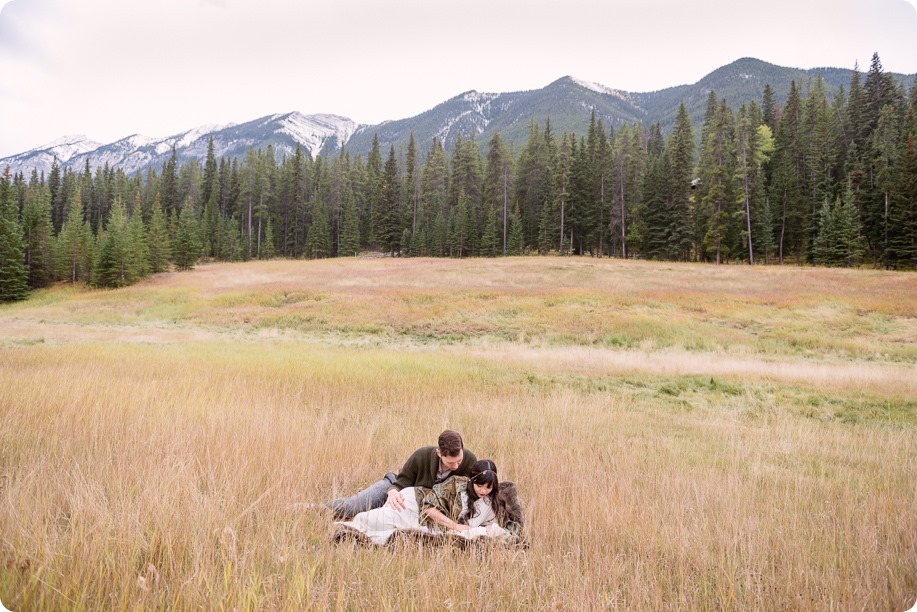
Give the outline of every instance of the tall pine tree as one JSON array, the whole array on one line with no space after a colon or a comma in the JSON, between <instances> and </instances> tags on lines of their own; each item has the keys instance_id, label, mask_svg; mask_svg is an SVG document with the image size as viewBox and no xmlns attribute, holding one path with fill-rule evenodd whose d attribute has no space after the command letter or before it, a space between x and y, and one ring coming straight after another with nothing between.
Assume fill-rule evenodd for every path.
<instances>
[{"instance_id":1,"label":"tall pine tree","mask_svg":"<svg viewBox=\"0 0 917 612\"><path fill-rule=\"evenodd\" d=\"M25 299L28 293L28 271L24 259L23 236L22 228L19 223L17 206L15 200L8 166L0 178L0 302L7 302Z\"/></svg>"}]
</instances>

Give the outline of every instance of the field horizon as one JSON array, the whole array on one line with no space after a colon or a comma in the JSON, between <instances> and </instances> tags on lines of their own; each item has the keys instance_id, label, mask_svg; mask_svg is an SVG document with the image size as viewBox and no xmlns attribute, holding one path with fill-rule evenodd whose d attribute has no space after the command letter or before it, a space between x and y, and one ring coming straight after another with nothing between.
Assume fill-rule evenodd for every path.
<instances>
[{"instance_id":1,"label":"field horizon","mask_svg":"<svg viewBox=\"0 0 917 612\"><path fill-rule=\"evenodd\" d=\"M350 259L203 264L191 271L161 274L117 291L56 284L0 311L0 600L11 609L108 608L428 608L445 604L458 608L825 608L910 609L917 595L917 273L817 268L719 266L555 257L486 260ZM413 449L431 443L445 426L459 430L476 456L494 458L502 478L517 482L525 510L529 550L454 551L401 545L390 551L331 545L331 520L302 506L353 492L399 466Z\"/></svg>"}]
</instances>

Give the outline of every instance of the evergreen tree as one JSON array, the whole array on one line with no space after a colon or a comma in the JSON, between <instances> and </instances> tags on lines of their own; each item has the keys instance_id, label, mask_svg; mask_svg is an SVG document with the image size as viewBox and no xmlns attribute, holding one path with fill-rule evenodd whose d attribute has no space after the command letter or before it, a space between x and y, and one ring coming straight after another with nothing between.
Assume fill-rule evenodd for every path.
<instances>
[{"instance_id":1,"label":"evergreen tree","mask_svg":"<svg viewBox=\"0 0 917 612\"><path fill-rule=\"evenodd\" d=\"M669 214L667 233L670 257L684 262L691 257L692 233L692 212L691 187L693 167L694 147L693 129L690 118L683 103L679 107L674 128L667 143L669 166L668 192Z\"/></svg>"},{"instance_id":2,"label":"evergreen tree","mask_svg":"<svg viewBox=\"0 0 917 612\"><path fill-rule=\"evenodd\" d=\"M74 283L79 280L88 281L92 267L93 258L92 235L88 225L83 218L81 192L78 187L68 198L68 206L63 225L55 243L55 260L56 276Z\"/></svg>"},{"instance_id":3,"label":"evergreen tree","mask_svg":"<svg viewBox=\"0 0 917 612\"><path fill-rule=\"evenodd\" d=\"M594 187L598 217L596 221L596 228L598 243L598 256L603 258L610 236L609 221L610 217L607 209L609 197L612 190L612 170L613 152L612 141L607 138L603 122L599 120L596 127L597 144L594 162ZM632 223L627 223L624 252L627 257L627 242L631 240L639 241L639 224L634 228ZM638 194L634 193L632 216L636 214L640 207L640 198ZM645 170L645 155L643 155L639 167L639 177L633 177L637 181L642 181L642 177ZM640 152L644 153L642 128L638 136Z\"/></svg>"},{"instance_id":4,"label":"evergreen tree","mask_svg":"<svg viewBox=\"0 0 917 612\"><path fill-rule=\"evenodd\" d=\"M745 222L743 228L745 245L749 263L754 265L754 256L752 224L752 200L755 195L755 180L758 168L755 163L758 145L758 132L755 118L744 104L740 109L737 117L735 143L737 196ZM765 124L764 129L769 129Z\"/></svg>"},{"instance_id":5,"label":"evergreen tree","mask_svg":"<svg viewBox=\"0 0 917 612\"><path fill-rule=\"evenodd\" d=\"M413 234L411 242L412 246L412 256L419 256L424 257L429 256L429 242L425 230L421 227L416 234Z\"/></svg>"},{"instance_id":6,"label":"evergreen tree","mask_svg":"<svg viewBox=\"0 0 917 612\"><path fill-rule=\"evenodd\" d=\"M412 245L412 235L410 229L404 227L400 241L400 252L401 256L408 257L414 256Z\"/></svg>"},{"instance_id":7,"label":"evergreen tree","mask_svg":"<svg viewBox=\"0 0 917 612\"><path fill-rule=\"evenodd\" d=\"M562 137L557 162L555 177L557 181L557 205L549 205L545 207L540 231L541 241L549 243L549 236L554 232L555 228L559 228L557 245L559 255L564 255L573 246L569 242L565 245L565 232L569 230L569 223L567 205L571 192L571 182L573 170L574 152L576 140L574 135L571 139L565 131ZM544 253L550 250L547 244L540 244L540 251Z\"/></svg>"},{"instance_id":8,"label":"evergreen tree","mask_svg":"<svg viewBox=\"0 0 917 612\"><path fill-rule=\"evenodd\" d=\"M167 270L172 256L171 251L171 243L165 217L158 193L152 206L152 213L148 230L149 264L152 273L159 273Z\"/></svg>"},{"instance_id":9,"label":"evergreen tree","mask_svg":"<svg viewBox=\"0 0 917 612\"><path fill-rule=\"evenodd\" d=\"M48 179L48 188L50 192L51 210L53 229L55 235L59 233L63 223L66 205L66 199L62 189L62 179L60 169L57 158L55 157L52 164Z\"/></svg>"},{"instance_id":10,"label":"evergreen tree","mask_svg":"<svg viewBox=\"0 0 917 612\"><path fill-rule=\"evenodd\" d=\"M128 242L128 272L131 283L151 274L150 255L150 249L142 218L142 212L138 207L129 218L127 230Z\"/></svg>"},{"instance_id":11,"label":"evergreen tree","mask_svg":"<svg viewBox=\"0 0 917 612\"><path fill-rule=\"evenodd\" d=\"M164 163L160 183L160 197L164 212L169 217L173 211L177 211L180 204L178 182L178 167L177 154L174 144L169 159Z\"/></svg>"},{"instance_id":12,"label":"evergreen tree","mask_svg":"<svg viewBox=\"0 0 917 612\"><path fill-rule=\"evenodd\" d=\"M364 208L360 213L361 224L359 236L368 238L367 244L373 243L379 245L385 251L385 246L381 246L382 240L378 234L379 228L375 227L379 214L376 209L381 205L383 178L383 170L380 146L378 136L374 134L372 146L367 159L365 180L363 181L364 193L363 200ZM389 187L394 190L394 185Z\"/></svg>"},{"instance_id":13,"label":"evergreen tree","mask_svg":"<svg viewBox=\"0 0 917 612\"><path fill-rule=\"evenodd\" d=\"M762 122L770 129L772 133L776 131L777 125L776 101L775 101L773 89L770 84L766 84L763 91L761 108L762 114Z\"/></svg>"},{"instance_id":14,"label":"evergreen tree","mask_svg":"<svg viewBox=\"0 0 917 612\"><path fill-rule=\"evenodd\" d=\"M375 210L376 216L374 223L376 237L383 251L388 252L394 256L400 245L401 230L400 215L400 183L394 149L392 144L388 159L385 165L380 191L380 198Z\"/></svg>"},{"instance_id":15,"label":"evergreen tree","mask_svg":"<svg viewBox=\"0 0 917 612\"><path fill-rule=\"evenodd\" d=\"M835 178L832 173L836 166L835 162L838 155L837 145L838 141L836 120L828 103L823 79L819 76L812 88L803 108L803 125L802 138L804 149L803 155L804 165L802 172L810 202L808 213L803 216L801 222L808 229L806 241L811 245L816 229L814 221L816 214L818 203L826 199L832 199L835 191Z\"/></svg>"},{"instance_id":16,"label":"evergreen tree","mask_svg":"<svg viewBox=\"0 0 917 612\"><path fill-rule=\"evenodd\" d=\"M864 243L861 230L862 226L852 192L849 187L839 202L835 216L837 241L834 246L832 259L840 265L848 267L859 266L862 262Z\"/></svg>"},{"instance_id":17,"label":"evergreen tree","mask_svg":"<svg viewBox=\"0 0 917 612\"><path fill-rule=\"evenodd\" d=\"M514 191L521 223L524 245L537 245L542 253L552 243L556 235L551 232L556 184L554 175L556 148L550 131L541 132L537 123L533 119L530 124L528 140L522 149L516 164L517 170Z\"/></svg>"},{"instance_id":18,"label":"evergreen tree","mask_svg":"<svg viewBox=\"0 0 917 612\"><path fill-rule=\"evenodd\" d=\"M410 228L410 232L414 234L417 230L417 215L420 198L420 175L416 144L413 132L412 130L410 134L405 165L405 171L404 190L401 201L404 203L405 218L403 223L403 227Z\"/></svg>"},{"instance_id":19,"label":"evergreen tree","mask_svg":"<svg viewBox=\"0 0 917 612\"><path fill-rule=\"evenodd\" d=\"M431 243L432 247L431 250L433 255L441 257L451 255L451 241L449 221L447 217L441 211L435 219L433 227L433 235Z\"/></svg>"},{"instance_id":20,"label":"evergreen tree","mask_svg":"<svg viewBox=\"0 0 917 612\"><path fill-rule=\"evenodd\" d=\"M834 217L833 212L828 200L826 199L819 211L817 223L818 231L813 246L813 262L818 265L829 265L831 260L831 245L836 241Z\"/></svg>"},{"instance_id":21,"label":"evergreen tree","mask_svg":"<svg viewBox=\"0 0 917 612\"><path fill-rule=\"evenodd\" d=\"M464 139L459 135L456 139L453 149L451 174L449 184L449 199L450 207L454 210L458 205L459 198L464 196L466 211L465 218L459 222L465 226L466 233L463 245L463 256L473 254L477 248L476 243L480 235L483 224L484 214L482 209L483 165L480 148L474 138Z\"/></svg>"},{"instance_id":22,"label":"evergreen tree","mask_svg":"<svg viewBox=\"0 0 917 612\"><path fill-rule=\"evenodd\" d=\"M344 202L343 217L343 224L340 245L338 254L341 256L356 256L359 252L359 230L356 207L352 199L350 199Z\"/></svg>"},{"instance_id":23,"label":"evergreen tree","mask_svg":"<svg viewBox=\"0 0 917 612\"><path fill-rule=\"evenodd\" d=\"M888 201L888 244L886 258L887 266L898 269L917 267L917 79L910 91L910 103L902 130L903 134L902 143L896 163L896 171L892 191Z\"/></svg>"},{"instance_id":24,"label":"evergreen tree","mask_svg":"<svg viewBox=\"0 0 917 612\"><path fill-rule=\"evenodd\" d=\"M499 250L505 256L507 251L509 209L510 207L509 197L512 178L513 158L498 131L489 141L484 178L483 192L484 210L489 215L488 222L495 214L498 218Z\"/></svg>"},{"instance_id":25,"label":"evergreen tree","mask_svg":"<svg viewBox=\"0 0 917 612\"><path fill-rule=\"evenodd\" d=\"M479 255L485 257L494 257L498 255L497 240L497 228L494 214L490 214L486 223L481 237ZM501 246L499 253L503 252Z\"/></svg>"},{"instance_id":26,"label":"evergreen tree","mask_svg":"<svg viewBox=\"0 0 917 612\"><path fill-rule=\"evenodd\" d=\"M320 199L313 203L313 221L309 228L307 239L307 253L309 258L314 259L321 259L331 257L330 222L327 207L323 201Z\"/></svg>"},{"instance_id":27,"label":"evergreen tree","mask_svg":"<svg viewBox=\"0 0 917 612\"><path fill-rule=\"evenodd\" d=\"M214 151L213 136L209 140L200 187L200 200L198 204L198 209L204 211L201 221L204 237L205 254L209 256L215 256L218 249L217 245L219 233L220 205L221 194L220 175Z\"/></svg>"},{"instance_id":28,"label":"evergreen tree","mask_svg":"<svg viewBox=\"0 0 917 612\"><path fill-rule=\"evenodd\" d=\"M656 260L668 259L670 255L669 232L671 201L669 197L670 162L668 152L664 146L660 125L656 123L651 127L647 143L647 169L643 183L642 201L639 222L644 229L644 238L637 248L644 258Z\"/></svg>"},{"instance_id":29,"label":"evergreen tree","mask_svg":"<svg viewBox=\"0 0 917 612\"><path fill-rule=\"evenodd\" d=\"M245 259L251 259L257 251L257 247L254 230L255 207L259 197L259 189L261 185L259 170L260 166L258 153L250 147L246 153L245 159L240 170L240 202L243 208L242 213L242 219L246 246L245 251Z\"/></svg>"},{"instance_id":30,"label":"evergreen tree","mask_svg":"<svg viewBox=\"0 0 917 612\"><path fill-rule=\"evenodd\" d=\"M199 241L198 224L195 212L191 205L185 205L179 215L173 247L174 262L177 270L191 270L199 259L201 249Z\"/></svg>"},{"instance_id":31,"label":"evergreen tree","mask_svg":"<svg viewBox=\"0 0 917 612\"><path fill-rule=\"evenodd\" d=\"M813 258L816 264L831 266L859 266L863 252L863 243L860 231L860 224L858 212L854 202L853 191L848 187L843 198L839 197L832 208L825 199L818 216L818 230L814 241Z\"/></svg>"},{"instance_id":32,"label":"evergreen tree","mask_svg":"<svg viewBox=\"0 0 917 612\"><path fill-rule=\"evenodd\" d=\"M240 225L233 216L232 218L225 218L221 220L220 232L221 236L219 240L220 246L220 258L225 261L238 261L242 260L243 250L242 235Z\"/></svg>"},{"instance_id":33,"label":"evergreen tree","mask_svg":"<svg viewBox=\"0 0 917 612\"><path fill-rule=\"evenodd\" d=\"M121 199L117 198L112 208L106 227L99 233L94 265L91 274L91 284L100 287L122 287L132 283L129 265L129 252L130 248L127 217Z\"/></svg>"},{"instance_id":34,"label":"evergreen tree","mask_svg":"<svg viewBox=\"0 0 917 612\"><path fill-rule=\"evenodd\" d=\"M26 299L28 292L28 270L25 264L24 256L23 233L22 228L19 223L17 207L14 198L8 166L0 178L0 302L8 302Z\"/></svg>"},{"instance_id":35,"label":"evergreen tree","mask_svg":"<svg viewBox=\"0 0 917 612\"><path fill-rule=\"evenodd\" d=\"M703 130L707 137L703 145L699 164L700 182L696 197L695 214L695 227L698 232L697 252L712 256L718 265L731 254L732 236L734 214L733 205L736 199L732 189L735 172L734 145L734 127L732 114L724 99L720 105L714 104L713 112Z\"/></svg>"},{"instance_id":36,"label":"evergreen tree","mask_svg":"<svg viewBox=\"0 0 917 612\"><path fill-rule=\"evenodd\" d=\"M775 140L775 146L770 200L775 203L778 222L777 253L780 263L783 263L787 252L792 248L796 254L797 263L801 263L808 234L804 221L807 209L803 186L803 176L804 162L801 124L802 118L802 105L795 82L791 82L791 87L786 106L780 120Z\"/></svg>"},{"instance_id":37,"label":"evergreen tree","mask_svg":"<svg viewBox=\"0 0 917 612\"><path fill-rule=\"evenodd\" d=\"M272 219L269 216L267 219L265 231L264 243L261 250L261 259L272 259L276 256L276 252L274 244L274 235Z\"/></svg>"},{"instance_id":38,"label":"evergreen tree","mask_svg":"<svg viewBox=\"0 0 917 612\"><path fill-rule=\"evenodd\" d=\"M524 254L524 245L523 224L520 216L518 212L514 211L509 220L509 233L507 249L510 256L516 256Z\"/></svg>"},{"instance_id":39,"label":"evergreen tree","mask_svg":"<svg viewBox=\"0 0 917 612\"><path fill-rule=\"evenodd\" d=\"M872 248L874 261L881 259L886 267L888 266L889 214L892 193L895 185L895 173L898 163L900 135L899 130L899 118L896 110L890 103L882 108L878 123L870 138L871 166L875 179L871 197L872 205L867 207L869 213L866 238Z\"/></svg>"},{"instance_id":40,"label":"evergreen tree","mask_svg":"<svg viewBox=\"0 0 917 612\"><path fill-rule=\"evenodd\" d=\"M202 209L210 203L213 191L219 188L219 178L217 164L215 156L213 138L211 134L209 138L203 174L200 189L200 200L199 205Z\"/></svg>"},{"instance_id":41,"label":"evergreen tree","mask_svg":"<svg viewBox=\"0 0 917 612\"><path fill-rule=\"evenodd\" d=\"M847 107L847 120L849 149L864 151L868 137L868 123L866 102L861 83L861 75L858 65L855 65L851 78ZM855 164L858 160L856 155L848 155L848 164ZM860 181L854 180L854 188Z\"/></svg>"},{"instance_id":42,"label":"evergreen tree","mask_svg":"<svg viewBox=\"0 0 917 612\"><path fill-rule=\"evenodd\" d=\"M27 192L22 214L22 221L25 243L25 262L28 269L28 283L30 288L37 288L45 286L51 281L54 272L53 229L51 206L51 195L47 185L41 185L40 181L34 187L30 187Z\"/></svg>"},{"instance_id":43,"label":"evergreen tree","mask_svg":"<svg viewBox=\"0 0 917 612\"><path fill-rule=\"evenodd\" d=\"M469 248L469 211L466 198L462 192L458 197L458 203L450 217L451 226L450 239L450 256L459 258L464 257L468 254Z\"/></svg>"},{"instance_id":44,"label":"evergreen tree","mask_svg":"<svg viewBox=\"0 0 917 612\"><path fill-rule=\"evenodd\" d=\"M421 171L421 181L420 210L418 214L418 234L423 233L430 243L427 248L428 254L439 256L446 255L443 251L444 244L440 237L441 233L437 228L441 229L448 218L449 209L448 202L448 183L447 160L441 144L435 137Z\"/></svg>"}]
</instances>

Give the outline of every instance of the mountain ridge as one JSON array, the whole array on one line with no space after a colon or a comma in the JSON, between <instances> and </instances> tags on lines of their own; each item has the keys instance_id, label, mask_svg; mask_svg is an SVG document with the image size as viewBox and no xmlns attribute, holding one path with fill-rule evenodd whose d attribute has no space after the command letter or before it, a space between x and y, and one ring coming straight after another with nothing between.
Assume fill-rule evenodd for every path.
<instances>
[{"instance_id":1,"label":"mountain ridge","mask_svg":"<svg viewBox=\"0 0 917 612\"><path fill-rule=\"evenodd\" d=\"M712 71L693 84L679 85L650 92L630 92L568 75L555 80L541 89L498 93L467 90L413 117L386 121L373 125L359 124L346 117L327 113L307 115L297 111L268 115L238 124L200 126L161 139L134 134L104 145L83 136L67 136L24 152L0 159L0 168L9 166L12 173L49 172L55 157L59 165L76 171L101 166L120 167L128 174L162 166L174 147L180 160L205 158L209 139L213 137L216 157L243 157L248 149L272 146L276 156L291 155L299 145L314 156L337 153L343 146L352 154L364 155L370 150L374 136L378 136L381 147L405 151L411 132L422 151L436 137L448 150L459 136L477 139L482 146L498 131L509 146L518 150L527 137L531 119L541 123L550 118L553 131L584 134L593 108L606 127L618 127L625 123L661 124L664 131L673 123L679 104L684 103L696 126L702 117L710 90L736 107L751 100L760 100L764 85L770 83L778 105L785 100L792 80L805 89L807 83L821 75L830 96L849 83L853 70L829 67L806 69L783 67L746 56ZM906 87L913 75L894 75Z\"/></svg>"}]
</instances>

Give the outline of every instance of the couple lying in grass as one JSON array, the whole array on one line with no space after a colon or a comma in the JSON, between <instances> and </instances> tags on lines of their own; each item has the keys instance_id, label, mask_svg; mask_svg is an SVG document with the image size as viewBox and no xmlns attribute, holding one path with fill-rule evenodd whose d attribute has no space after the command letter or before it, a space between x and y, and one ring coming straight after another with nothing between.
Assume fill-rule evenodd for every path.
<instances>
[{"instance_id":1,"label":"couple lying in grass","mask_svg":"<svg viewBox=\"0 0 917 612\"><path fill-rule=\"evenodd\" d=\"M404 533L438 541L452 535L467 540L497 541L507 545L523 545L521 509L513 482L499 482L496 464L490 460L477 461L473 453L464 449L461 437L457 432L446 430L440 435L437 447L424 447L414 452L397 476L391 473L370 487L351 497L336 499L329 504L338 521L335 542L349 537L379 545L387 544L395 534Z\"/></svg>"}]
</instances>

